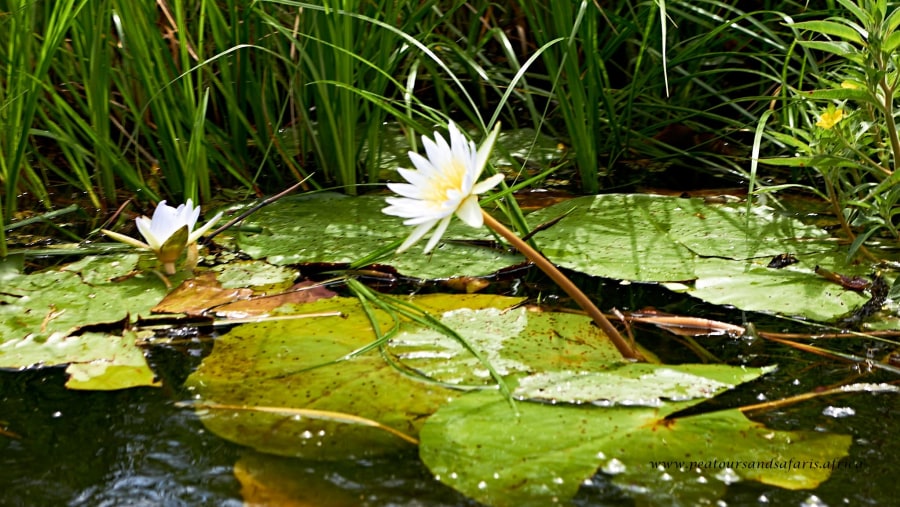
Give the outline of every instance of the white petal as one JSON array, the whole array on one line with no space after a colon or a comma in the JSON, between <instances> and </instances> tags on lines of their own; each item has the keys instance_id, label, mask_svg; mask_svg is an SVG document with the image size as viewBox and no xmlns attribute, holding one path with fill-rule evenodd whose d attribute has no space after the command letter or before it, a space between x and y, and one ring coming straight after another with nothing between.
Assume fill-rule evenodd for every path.
<instances>
[{"instance_id":1,"label":"white petal","mask_svg":"<svg viewBox=\"0 0 900 507\"><path fill-rule=\"evenodd\" d=\"M177 209L167 205L164 199L159 204L154 212L153 216L149 223L149 230L152 236L152 240L144 234L150 245L154 247L154 240L161 247L172 234L183 226L186 225L182 216L183 205Z\"/></svg>"},{"instance_id":2,"label":"white petal","mask_svg":"<svg viewBox=\"0 0 900 507\"><path fill-rule=\"evenodd\" d=\"M435 167L430 160L415 152L409 152L408 154L412 163L422 175L425 179L431 178L439 174L438 170Z\"/></svg>"},{"instance_id":3,"label":"white petal","mask_svg":"<svg viewBox=\"0 0 900 507\"><path fill-rule=\"evenodd\" d=\"M418 225L423 223L432 222L436 222L445 218L448 216L452 216L452 211L449 213L439 212L425 213L421 213L417 216L409 218L402 223L405 225Z\"/></svg>"},{"instance_id":4,"label":"white petal","mask_svg":"<svg viewBox=\"0 0 900 507\"><path fill-rule=\"evenodd\" d=\"M456 209L463 200L471 194L460 189L449 188L451 189L447 189L445 199L441 202L442 206L447 208Z\"/></svg>"},{"instance_id":5,"label":"white petal","mask_svg":"<svg viewBox=\"0 0 900 507\"><path fill-rule=\"evenodd\" d=\"M165 216L171 216L175 214L175 208L171 207L166 204L167 200L161 200L158 204L151 219L152 220L158 217L162 220Z\"/></svg>"},{"instance_id":6,"label":"white petal","mask_svg":"<svg viewBox=\"0 0 900 507\"><path fill-rule=\"evenodd\" d=\"M180 223L188 226L188 230L191 231L199 218L201 210L200 206L194 207L191 199L188 199L184 207L180 206L178 209L180 213L178 218Z\"/></svg>"},{"instance_id":7,"label":"white petal","mask_svg":"<svg viewBox=\"0 0 900 507\"><path fill-rule=\"evenodd\" d=\"M151 222L155 222L162 223L167 221L171 221L177 214L177 209L166 204L167 200L161 200L157 206L151 218Z\"/></svg>"},{"instance_id":8,"label":"white petal","mask_svg":"<svg viewBox=\"0 0 900 507\"><path fill-rule=\"evenodd\" d=\"M423 175L420 171L415 171L408 169L402 168L398 168L397 170L399 174L411 184L415 186L421 186L427 183L428 178Z\"/></svg>"},{"instance_id":9,"label":"white petal","mask_svg":"<svg viewBox=\"0 0 900 507\"><path fill-rule=\"evenodd\" d=\"M153 221L144 216L140 217L136 218L136 224L139 231L145 240L150 249L154 251L158 251L164 242L164 240L157 237L153 229ZM156 211L153 216L157 216L159 208L157 208L157 213Z\"/></svg>"},{"instance_id":10,"label":"white petal","mask_svg":"<svg viewBox=\"0 0 900 507\"><path fill-rule=\"evenodd\" d=\"M430 222L424 223L417 227L397 250L397 254L404 252L425 235L429 230L433 228L437 221Z\"/></svg>"},{"instance_id":11,"label":"white petal","mask_svg":"<svg viewBox=\"0 0 900 507\"><path fill-rule=\"evenodd\" d=\"M456 211L456 215L464 222L468 225L475 228L480 228L483 224L483 217L481 208L476 195L471 195L466 199L465 199Z\"/></svg>"},{"instance_id":12,"label":"white petal","mask_svg":"<svg viewBox=\"0 0 900 507\"><path fill-rule=\"evenodd\" d=\"M494 128L478 150L477 152L475 164L476 164L475 178L478 179L486 165L500 130L500 122L497 122Z\"/></svg>"},{"instance_id":13,"label":"white petal","mask_svg":"<svg viewBox=\"0 0 900 507\"><path fill-rule=\"evenodd\" d=\"M223 211L216 214L216 215L200 228L192 232L188 238L187 245L194 243L206 232L210 229L220 220L223 215ZM196 209L199 211L199 208Z\"/></svg>"},{"instance_id":14,"label":"white petal","mask_svg":"<svg viewBox=\"0 0 900 507\"><path fill-rule=\"evenodd\" d=\"M451 160L452 152L450 147L445 140L436 133L435 134L435 142L423 137L423 144L425 148L427 157L433 167L439 170L441 169Z\"/></svg>"},{"instance_id":15,"label":"white petal","mask_svg":"<svg viewBox=\"0 0 900 507\"><path fill-rule=\"evenodd\" d=\"M386 214L403 218L410 220L414 220L422 218L423 214L416 210L412 210L405 208L389 207L381 210ZM429 217L424 217L426 219L434 219ZM415 222L417 223L421 223L421 220ZM411 224L404 222L407 226Z\"/></svg>"},{"instance_id":16,"label":"white petal","mask_svg":"<svg viewBox=\"0 0 900 507\"><path fill-rule=\"evenodd\" d=\"M450 133L452 158L464 166L468 170L471 166L471 156L475 149L474 143L468 140L458 129L455 124L451 122L450 125Z\"/></svg>"},{"instance_id":17,"label":"white petal","mask_svg":"<svg viewBox=\"0 0 900 507\"><path fill-rule=\"evenodd\" d=\"M505 177L501 174L496 174L474 185L472 190L472 194L481 194L491 189L501 182Z\"/></svg>"},{"instance_id":18,"label":"white petal","mask_svg":"<svg viewBox=\"0 0 900 507\"><path fill-rule=\"evenodd\" d=\"M448 216L442 220L438 223L437 227L429 240L423 252L423 253L427 254L434 248L445 232L451 220L452 216Z\"/></svg>"},{"instance_id":19,"label":"white petal","mask_svg":"<svg viewBox=\"0 0 900 507\"><path fill-rule=\"evenodd\" d=\"M424 198L424 195L421 187L402 183L388 183L387 185L390 190L402 196L412 199L420 200Z\"/></svg>"},{"instance_id":20,"label":"white petal","mask_svg":"<svg viewBox=\"0 0 900 507\"><path fill-rule=\"evenodd\" d=\"M383 208L382 212L386 214L396 216L408 218L421 216L424 208L420 201L402 198L387 198L386 201L390 206Z\"/></svg>"}]
</instances>

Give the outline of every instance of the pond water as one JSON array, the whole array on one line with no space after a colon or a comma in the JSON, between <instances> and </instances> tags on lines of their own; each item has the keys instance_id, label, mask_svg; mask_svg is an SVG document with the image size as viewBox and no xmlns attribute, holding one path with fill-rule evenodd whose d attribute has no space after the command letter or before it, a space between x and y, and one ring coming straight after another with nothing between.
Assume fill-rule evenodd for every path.
<instances>
[{"instance_id":1,"label":"pond water","mask_svg":"<svg viewBox=\"0 0 900 507\"><path fill-rule=\"evenodd\" d=\"M209 342L192 341L186 345L154 347L150 352L151 364L164 381L164 388L141 388L110 392L69 391L64 387L65 375L60 368L20 372L0 372L0 428L17 436L0 436L0 505L23 506L64 505L243 505L242 491L260 505L280 505L288 494L299 505L336 506L464 506L477 504L433 479L414 453L346 463L318 463L261 456L208 433L190 408L177 403L190 398L181 383L209 349ZM891 504L899 493L900 405L895 394L856 393L843 396L823 397L770 411L750 414L751 418L775 430L807 430L848 434L854 439L849 456L827 482L814 491L790 491L756 483L731 484L725 499L726 504L831 505ZM766 341L718 337L699 339L708 350L732 364L760 365L779 364L779 370L701 406L697 411L751 404L845 383L897 381L893 376L823 359ZM642 284L625 287L610 283L600 289L605 302L615 298L618 308L633 308L646 304L740 324L748 318L764 328L776 330L784 324L769 317L730 312ZM575 505L631 505L629 498L609 483L607 475L599 474L581 488ZM651 329L640 329L638 339L671 362L697 360L666 335ZM848 340L828 343L828 347L864 355L867 351L882 354L875 343ZM285 482L284 475L266 478L265 469L273 463L291 478ZM255 476L241 471L256 469Z\"/></svg>"}]
</instances>

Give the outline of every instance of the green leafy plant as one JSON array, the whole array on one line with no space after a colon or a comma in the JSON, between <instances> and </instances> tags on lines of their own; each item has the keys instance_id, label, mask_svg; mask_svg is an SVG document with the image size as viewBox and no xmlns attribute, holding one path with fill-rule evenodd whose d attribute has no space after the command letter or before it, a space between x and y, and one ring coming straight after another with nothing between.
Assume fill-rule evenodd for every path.
<instances>
[{"instance_id":1,"label":"green leafy plant","mask_svg":"<svg viewBox=\"0 0 900 507\"><path fill-rule=\"evenodd\" d=\"M812 169L822 185L809 187L828 201L840 220L843 231L852 241L849 257L861 251L872 257L863 245L878 232L900 239L896 218L900 211L900 191L897 187L900 179L894 167L900 158L900 138L896 123L896 100L900 85L900 56L896 51L900 44L900 9L890 10L886 0L837 0L840 15L789 24L799 34L806 34L799 42L818 81L815 90L808 90L800 83L784 83L792 92L791 99L799 114L783 130L773 129L772 136L795 152L793 157L762 159L764 163Z\"/></svg>"}]
</instances>

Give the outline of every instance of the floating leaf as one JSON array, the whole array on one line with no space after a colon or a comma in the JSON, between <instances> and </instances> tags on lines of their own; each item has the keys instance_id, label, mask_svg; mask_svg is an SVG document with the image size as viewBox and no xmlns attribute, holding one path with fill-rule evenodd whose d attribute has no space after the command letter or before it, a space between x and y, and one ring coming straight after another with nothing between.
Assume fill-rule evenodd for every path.
<instances>
[{"instance_id":1,"label":"floating leaf","mask_svg":"<svg viewBox=\"0 0 900 507\"><path fill-rule=\"evenodd\" d=\"M668 366L626 363L604 334L586 316L548 312L529 312L522 308L503 310L492 308L477 310L463 308L443 313L440 321L463 336L471 346L479 350L501 375L516 377L518 384L513 393L518 398L558 402L660 406L665 402L709 397L759 376L764 370L718 365L688 365ZM399 366L440 382L456 385L487 385L492 383L488 371L458 342L435 330L407 324L386 348Z\"/></svg>"},{"instance_id":2,"label":"floating leaf","mask_svg":"<svg viewBox=\"0 0 900 507\"><path fill-rule=\"evenodd\" d=\"M236 241L244 252L256 259L265 258L271 263L278 265L305 263L346 263L355 261L395 240L405 239L412 230L399 219L384 214L380 211L387 205L381 196L348 197L334 194L318 194L285 198L253 214L247 221L263 228L263 233L240 235ZM482 247L446 241L452 239L485 240L493 239L486 228L474 229L455 219L444 236L445 242L430 255L422 255L421 250L414 249L387 261L404 275L429 279L444 278L461 275L484 275L523 261L521 256Z\"/></svg>"},{"instance_id":3,"label":"floating leaf","mask_svg":"<svg viewBox=\"0 0 900 507\"><path fill-rule=\"evenodd\" d=\"M536 239L543 252L556 264L592 275L618 279L657 282L694 282L683 287L688 294L717 304L732 305L745 310L774 312L825 320L846 313L864 301L862 297L834 287L815 275L812 267L818 264L837 266L835 249L826 232L759 206L747 213L746 205L709 205L700 200L647 195L622 195L612 194L577 198L529 215L530 223L536 224L571 210L570 214L554 226L537 234ZM802 263L782 270L766 269L765 264L773 255L793 253Z\"/></svg>"},{"instance_id":4,"label":"floating leaf","mask_svg":"<svg viewBox=\"0 0 900 507\"><path fill-rule=\"evenodd\" d=\"M700 400L666 404L663 408L629 407L607 408L518 403L514 409L495 392L474 392L461 397L438 410L421 429L420 456L440 481L483 503L496 506L541 506L565 502L575 496L581 484L600 470L612 476L613 482L642 504L669 504L674 497L685 504L715 503L731 482L750 480L792 489L814 488L829 477L831 470L823 467L845 457L852 439L848 436L809 432L774 431L751 421L736 409L668 420L663 417Z\"/></svg>"},{"instance_id":5,"label":"floating leaf","mask_svg":"<svg viewBox=\"0 0 900 507\"><path fill-rule=\"evenodd\" d=\"M486 356L487 360L503 375L540 371L579 368L605 368L623 363L622 356L590 319L580 315L545 312L529 312L522 308L507 310L492 308L477 310L464 308L443 313L441 322L459 333ZM435 330L409 325L391 341L388 350L402 366L439 381L454 384L483 384L491 382L488 371L456 341Z\"/></svg>"},{"instance_id":6,"label":"floating leaf","mask_svg":"<svg viewBox=\"0 0 900 507\"><path fill-rule=\"evenodd\" d=\"M21 368L70 364L70 387L85 389L113 389L153 384L153 375L146 363L132 333L123 332L124 324L129 316L149 313L150 308L165 294L165 285L153 274L127 277L121 281L111 281L117 277L132 273L139 259L137 255L90 257L56 270L52 270L26 275L9 273L4 280L3 293L0 297L0 368ZM111 333L94 332L102 324L114 329ZM90 326L91 332L80 331Z\"/></svg>"},{"instance_id":7,"label":"floating leaf","mask_svg":"<svg viewBox=\"0 0 900 507\"><path fill-rule=\"evenodd\" d=\"M292 285L299 276L298 270L289 267L277 266L268 263L255 261L233 261L226 264L221 264L211 269L218 274L217 279L223 288L251 288L258 291L264 290L273 291L285 290Z\"/></svg>"},{"instance_id":8,"label":"floating leaf","mask_svg":"<svg viewBox=\"0 0 900 507\"><path fill-rule=\"evenodd\" d=\"M159 386L154 374L147 364L142 351L134 345L139 338L135 332L127 331L121 336L98 333L87 333L78 337L79 340L86 340L98 344L89 350L97 357L91 361L88 356L82 354L80 362L72 362L66 367L66 372L69 376L66 387L79 390L113 390L141 386Z\"/></svg>"},{"instance_id":9,"label":"floating leaf","mask_svg":"<svg viewBox=\"0 0 900 507\"><path fill-rule=\"evenodd\" d=\"M248 408L263 407L338 412L370 420L414 438L425 418L458 393L434 383L415 379L392 366L376 351L347 358L349 354L371 343L376 337L359 301L354 298L333 298L295 306L295 313L341 312L342 317L326 317L254 323L241 326L218 338L213 352L187 380L186 385L197 393L198 401L208 404L234 405ZM379 428L333 420L242 409L202 409L203 422L208 428L224 438L273 454L321 459L342 459L376 455L408 448L409 443ZM414 298L414 303L437 314L462 308L508 307L521 299L484 295L431 295ZM395 323L385 312L375 310L375 314L383 331L390 329Z\"/></svg>"},{"instance_id":10,"label":"floating leaf","mask_svg":"<svg viewBox=\"0 0 900 507\"><path fill-rule=\"evenodd\" d=\"M529 223L536 225L570 211L571 213L554 226L537 234L535 238L542 252L556 264L586 273L610 278L635 281L690 280L695 277L693 267L695 255L668 235L674 216L690 213L668 198L653 196L602 195L577 198L539 211L529 215Z\"/></svg>"},{"instance_id":11,"label":"floating leaf","mask_svg":"<svg viewBox=\"0 0 900 507\"><path fill-rule=\"evenodd\" d=\"M766 369L742 368L725 365L676 365L670 366L635 363L604 371L554 371L537 373L521 379L514 393L517 397L551 402L592 403L606 406L615 405L658 407L669 401L683 401L701 398L710 398L741 383L757 378L763 372L771 371Z\"/></svg>"},{"instance_id":12,"label":"floating leaf","mask_svg":"<svg viewBox=\"0 0 900 507\"><path fill-rule=\"evenodd\" d=\"M825 321L847 313L865 302L865 296L855 291L844 289L816 275L814 269L817 259L828 260L824 257L809 255L803 257L800 263L780 269L766 268L766 258L741 263L715 258L706 259L696 266L698 278L686 293L715 304L730 305L746 310L775 312L786 315L801 316L811 319Z\"/></svg>"}]
</instances>

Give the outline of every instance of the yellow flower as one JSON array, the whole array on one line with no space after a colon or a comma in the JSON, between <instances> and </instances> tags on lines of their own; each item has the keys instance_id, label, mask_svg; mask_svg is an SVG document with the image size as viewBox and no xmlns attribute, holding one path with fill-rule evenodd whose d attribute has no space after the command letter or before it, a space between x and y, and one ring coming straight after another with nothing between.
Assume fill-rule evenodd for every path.
<instances>
[{"instance_id":1,"label":"yellow flower","mask_svg":"<svg viewBox=\"0 0 900 507\"><path fill-rule=\"evenodd\" d=\"M486 166L488 157L499 132L499 122L478 150L473 141L467 141L452 121L449 125L450 144L436 133L434 140L422 137L427 157L411 151L409 155L416 170L398 169L399 174L410 183L389 183L388 188L403 197L390 197L385 200L390 206L383 209L384 213L405 218L404 224L417 226L396 252L403 252L437 226L424 250L426 254L435 247L455 214L468 225L476 228L483 226L483 218L477 195L494 187L503 179L503 175L497 174L481 182L477 182Z\"/></svg>"},{"instance_id":2,"label":"yellow flower","mask_svg":"<svg viewBox=\"0 0 900 507\"><path fill-rule=\"evenodd\" d=\"M837 109L835 110L829 110L823 113L820 117L819 121L816 122L816 126L826 129L830 129L840 121L841 121L844 115L843 109Z\"/></svg>"}]
</instances>

